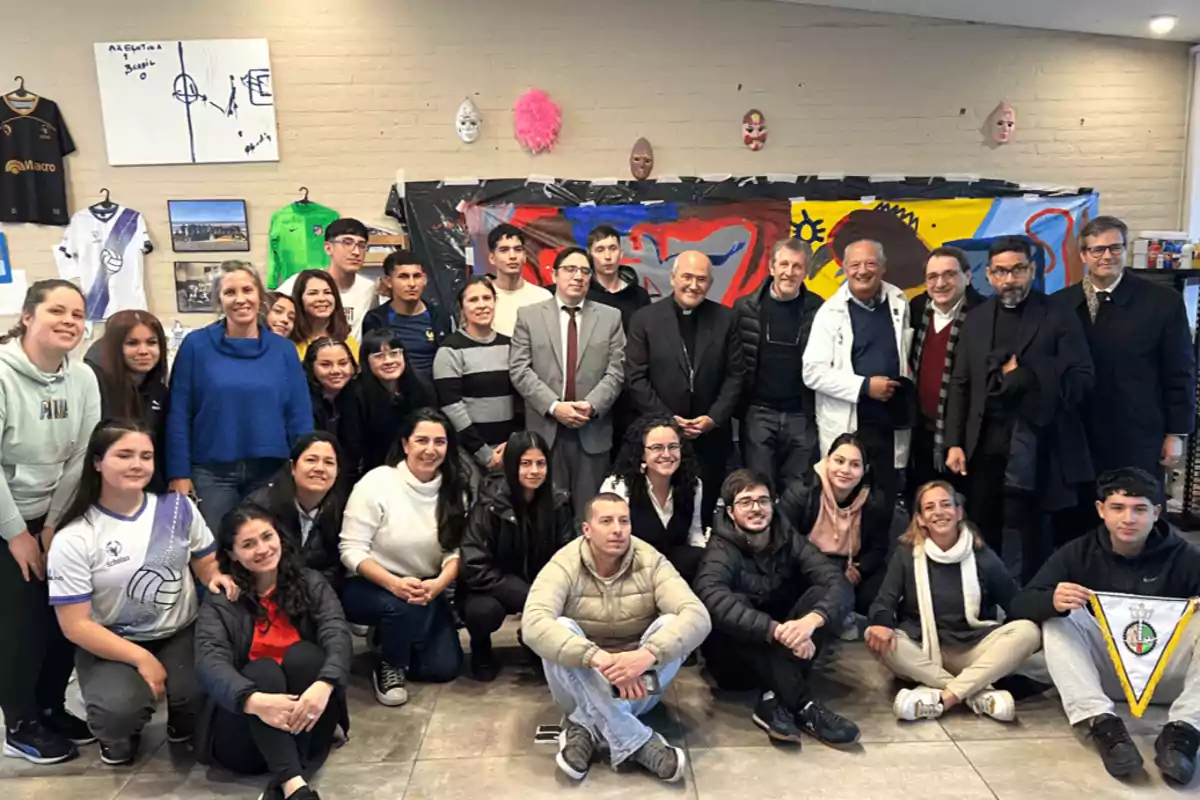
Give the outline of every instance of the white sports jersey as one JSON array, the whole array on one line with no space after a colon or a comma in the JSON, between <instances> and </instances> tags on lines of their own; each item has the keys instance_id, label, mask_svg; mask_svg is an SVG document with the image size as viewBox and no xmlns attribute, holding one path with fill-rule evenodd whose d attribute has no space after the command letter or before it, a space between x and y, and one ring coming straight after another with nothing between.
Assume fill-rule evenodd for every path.
<instances>
[{"instance_id":1,"label":"white sports jersey","mask_svg":"<svg viewBox=\"0 0 1200 800\"><path fill-rule=\"evenodd\" d=\"M109 211L86 209L76 212L71 218L62 240L53 252L60 276L80 282L87 301L87 320L104 320L117 311L129 309L147 310L147 301L144 286L143 252L149 240L143 217L136 211L117 205Z\"/></svg>"},{"instance_id":2,"label":"white sports jersey","mask_svg":"<svg viewBox=\"0 0 1200 800\"><path fill-rule=\"evenodd\" d=\"M95 505L81 518L69 524L54 535L48 559L49 603L57 606L91 601L93 620L120 636L136 642L167 638L192 623L197 613L197 594L188 561L216 551L214 538L192 501L181 494L146 495L142 509L130 517L123 517Z\"/></svg>"}]
</instances>

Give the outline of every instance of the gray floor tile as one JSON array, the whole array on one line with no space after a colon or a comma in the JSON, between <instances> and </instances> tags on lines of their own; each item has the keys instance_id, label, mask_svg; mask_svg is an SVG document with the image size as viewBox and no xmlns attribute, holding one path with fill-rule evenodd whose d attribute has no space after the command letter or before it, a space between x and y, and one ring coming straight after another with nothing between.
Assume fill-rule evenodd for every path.
<instances>
[{"instance_id":1,"label":"gray floor tile","mask_svg":"<svg viewBox=\"0 0 1200 800\"><path fill-rule=\"evenodd\" d=\"M16 780L0 780L0 794L7 800L43 800L65 798L72 800L113 800L132 777L128 774L109 774L69 777L29 777Z\"/></svg>"},{"instance_id":2,"label":"gray floor tile","mask_svg":"<svg viewBox=\"0 0 1200 800\"><path fill-rule=\"evenodd\" d=\"M318 774L312 785L321 795L322 800L398 800L403 797L409 782L412 766L407 763L383 763L379 764L350 764L328 765Z\"/></svg>"}]
</instances>

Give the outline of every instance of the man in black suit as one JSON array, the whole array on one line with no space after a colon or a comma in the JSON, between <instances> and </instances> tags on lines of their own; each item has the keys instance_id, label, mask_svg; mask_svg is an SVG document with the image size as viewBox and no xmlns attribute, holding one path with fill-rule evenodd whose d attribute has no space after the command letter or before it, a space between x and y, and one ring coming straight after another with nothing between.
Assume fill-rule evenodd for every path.
<instances>
[{"instance_id":1,"label":"man in black suit","mask_svg":"<svg viewBox=\"0 0 1200 800\"><path fill-rule=\"evenodd\" d=\"M1016 546L1019 541L1021 576L1026 583L1038 570L1051 551L1050 534L1043 529L1044 513L1076 506L1080 488L1089 489L1094 475L1079 409L1094 382L1094 371L1085 336L1077 316L1063 312L1043 294L1032 290L1035 270L1029 240L1019 237L1000 237L989 248L988 280L997 293L967 314L950 384L946 413L947 465L951 471L969 478L969 512L987 541L1016 573Z\"/></svg>"},{"instance_id":2,"label":"man in black suit","mask_svg":"<svg viewBox=\"0 0 1200 800\"><path fill-rule=\"evenodd\" d=\"M686 251L677 257L669 275L673 294L634 313L628 332L627 362L628 390L639 414L670 414L693 444L700 465L703 488L701 519L705 528L711 525L713 512L732 447L731 420L739 399L743 370L743 360L734 311L706 298L712 283L712 265L707 256L697 251Z\"/></svg>"},{"instance_id":3,"label":"man in black suit","mask_svg":"<svg viewBox=\"0 0 1200 800\"><path fill-rule=\"evenodd\" d=\"M962 327L968 312L983 302L984 298L971 285L971 265L966 252L957 247L943 246L931 251L925 266L925 291L910 300L910 318L914 331L913 347L910 353L912 373L917 389L919 414L912 436L907 495L910 500L921 485L933 480L949 480L961 494L966 492L965 480L946 469L945 413L953 365L958 354Z\"/></svg>"},{"instance_id":4,"label":"man in black suit","mask_svg":"<svg viewBox=\"0 0 1200 800\"><path fill-rule=\"evenodd\" d=\"M1094 389L1083 405L1084 420L1096 473L1135 466L1161 479L1164 467L1176 463L1183 454L1183 438L1193 432L1196 414L1196 374L1192 339L1182 297L1172 289L1146 280L1125 270L1128 228L1121 220L1103 215L1086 224L1080 235L1080 249L1086 273L1081 283L1064 288L1054 296L1055 302L1078 317L1087 336L1096 373ZM1095 516L1092 512L1088 528L1094 527Z\"/></svg>"}]
</instances>

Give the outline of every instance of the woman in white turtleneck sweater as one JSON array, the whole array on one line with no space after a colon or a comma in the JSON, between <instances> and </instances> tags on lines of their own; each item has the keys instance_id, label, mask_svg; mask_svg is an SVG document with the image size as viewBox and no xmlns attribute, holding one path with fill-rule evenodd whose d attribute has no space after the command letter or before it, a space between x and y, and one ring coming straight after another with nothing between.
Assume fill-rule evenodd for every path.
<instances>
[{"instance_id":1,"label":"woman in white turtleneck sweater","mask_svg":"<svg viewBox=\"0 0 1200 800\"><path fill-rule=\"evenodd\" d=\"M457 578L459 567L459 546L465 525L466 487L461 475L453 426L440 412L428 408L416 410L402 428L398 444L385 465L369 471L355 486L345 510L339 548L342 561L351 574L342 597L347 618L353 623L372 626L380 655L373 674L376 698L382 705L397 706L407 702L406 679L439 683L452 680L459 674L463 655L445 589Z\"/></svg>"}]
</instances>

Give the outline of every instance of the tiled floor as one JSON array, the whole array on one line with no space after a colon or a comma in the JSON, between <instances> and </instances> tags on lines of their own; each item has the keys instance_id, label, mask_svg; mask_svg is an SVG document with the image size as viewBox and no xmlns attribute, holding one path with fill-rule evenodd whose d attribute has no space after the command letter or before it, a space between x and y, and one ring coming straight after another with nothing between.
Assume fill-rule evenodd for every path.
<instances>
[{"instance_id":1,"label":"tiled floor","mask_svg":"<svg viewBox=\"0 0 1200 800\"><path fill-rule=\"evenodd\" d=\"M1143 798L1199 794L1195 784L1187 790L1167 788L1153 767L1153 739L1166 714L1157 708L1132 727L1150 767L1141 779L1123 784L1107 776L1090 744L1071 731L1053 697L1020 704L1020 722L1005 726L958 709L937 722L897 723L889 713L893 688L889 677L858 644L844 645L822 673L821 690L832 707L857 721L863 732L861 745L841 752L807 740L801 749L773 746L749 720L753 697L712 691L696 668L684 669L652 716L654 726L688 750L689 766L684 785L667 786L637 772L619 774L598 763L578 787L555 771L554 746L533 743L535 726L560 720L546 689L522 668L506 668L496 683L485 686L464 678L446 686L415 686L409 705L395 710L377 705L370 692L366 657L358 659L351 694L352 742L333 754L315 783L325 800L465 800L469 798L537 800L567 795L592 798L716 798L820 796L822 800L936 798ZM96 746L88 747L78 761L55 767L36 767L15 759L0 759L0 800L59 798L66 800L180 800L257 797L263 781L237 778L195 765L187 749L167 746L163 719L156 718L136 768L114 769L100 765Z\"/></svg>"}]
</instances>

